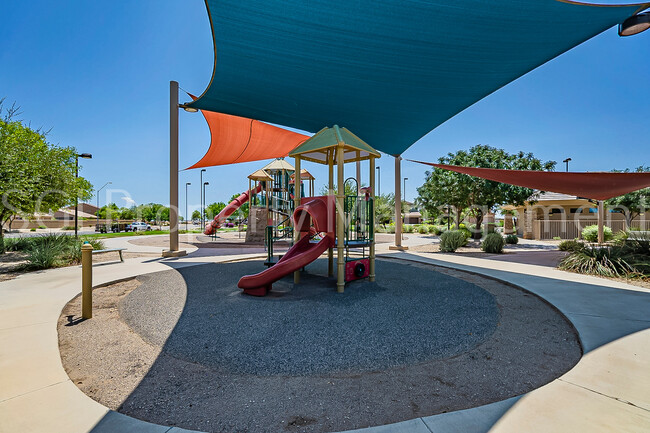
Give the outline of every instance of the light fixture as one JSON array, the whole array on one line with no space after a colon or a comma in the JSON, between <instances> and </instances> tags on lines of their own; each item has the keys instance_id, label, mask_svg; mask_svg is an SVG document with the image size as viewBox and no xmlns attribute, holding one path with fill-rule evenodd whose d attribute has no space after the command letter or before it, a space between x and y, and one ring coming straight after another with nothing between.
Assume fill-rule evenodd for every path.
<instances>
[{"instance_id":1,"label":"light fixture","mask_svg":"<svg viewBox=\"0 0 650 433\"><path fill-rule=\"evenodd\" d=\"M619 24L618 31L619 36L629 36L637 34L642 32L650 28L650 13L647 12L635 15L628 18L621 24Z\"/></svg>"},{"instance_id":2,"label":"light fixture","mask_svg":"<svg viewBox=\"0 0 650 433\"><path fill-rule=\"evenodd\" d=\"M86 159L92 159L92 154L87 153L83 153L76 156Z\"/></svg>"},{"instance_id":3,"label":"light fixture","mask_svg":"<svg viewBox=\"0 0 650 433\"><path fill-rule=\"evenodd\" d=\"M180 107L184 109L186 112L195 113L199 111L197 108L187 106L183 104L181 104Z\"/></svg>"}]
</instances>

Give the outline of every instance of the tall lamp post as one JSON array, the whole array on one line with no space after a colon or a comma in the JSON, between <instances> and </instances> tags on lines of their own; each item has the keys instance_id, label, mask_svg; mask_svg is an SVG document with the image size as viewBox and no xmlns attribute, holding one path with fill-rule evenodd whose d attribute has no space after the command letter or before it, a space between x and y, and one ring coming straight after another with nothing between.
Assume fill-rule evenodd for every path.
<instances>
[{"instance_id":1,"label":"tall lamp post","mask_svg":"<svg viewBox=\"0 0 650 433\"><path fill-rule=\"evenodd\" d=\"M108 185L113 183L110 181L106 183L100 188L96 191L96 201L98 210L99 212L99 194L103 188L104 188ZM99 219L99 216L98 217Z\"/></svg>"},{"instance_id":2,"label":"tall lamp post","mask_svg":"<svg viewBox=\"0 0 650 433\"><path fill-rule=\"evenodd\" d=\"M205 218L205 189L206 185L209 185L209 182L205 181L207 182L203 182L202 190L203 200L204 200L203 207L203 215L202 220L204 216ZM205 226L203 229L205 230Z\"/></svg>"},{"instance_id":3,"label":"tall lamp post","mask_svg":"<svg viewBox=\"0 0 650 433\"><path fill-rule=\"evenodd\" d=\"M377 196L380 196L380 184L381 186L380 177L380 167L378 166L376 167L377 173L377 186L376 184L377 190Z\"/></svg>"},{"instance_id":4,"label":"tall lamp post","mask_svg":"<svg viewBox=\"0 0 650 433\"><path fill-rule=\"evenodd\" d=\"M185 194L186 202L186 207L185 218L186 232L188 229L188 189L187 187L192 184L189 182L187 182L186 185L186 196Z\"/></svg>"},{"instance_id":5,"label":"tall lamp post","mask_svg":"<svg viewBox=\"0 0 650 433\"><path fill-rule=\"evenodd\" d=\"M78 179L79 166L78 161L79 157L86 159L92 159L92 154L86 153L80 154L75 154L75 179ZM75 203L74 226L75 238L79 237L78 236L78 226L77 228L78 220L78 194L75 190Z\"/></svg>"},{"instance_id":6,"label":"tall lamp post","mask_svg":"<svg viewBox=\"0 0 650 433\"><path fill-rule=\"evenodd\" d=\"M406 182L408 179L406 176L403 180L403 199L406 203L406 192L405 188Z\"/></svg>"},{"instance_id":7,"label":"tall lamp post","mask_svg":"<svg viewBox=\"0 0 650 433\"><path fill-rule=\"evenodd\" d=\"M568 158L562 161L566 164L566 172L570 171L569 170L569 162L573 159L569 157L570 158Z\"/></svg>"},{"instance_id":8,"label":"tall lamp post","mask_svg":"<svg viewBox=\"0 0 650 433\"><path fill-rule=\"evenodd\" d=\"M200 202L200 227L203 232L204 229L204 191L203 182L202 177L203 179L203 173L206 172L206 169L201 169L200 174L200 196L201 194Z\"/></svg>"}]
</instances>

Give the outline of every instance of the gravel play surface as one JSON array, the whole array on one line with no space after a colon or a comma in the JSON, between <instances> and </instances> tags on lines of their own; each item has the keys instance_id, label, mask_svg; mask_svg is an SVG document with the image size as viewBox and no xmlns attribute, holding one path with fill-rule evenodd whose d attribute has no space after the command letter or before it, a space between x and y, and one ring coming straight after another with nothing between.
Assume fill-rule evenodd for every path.
<instances>
[{"instance_id":1,"label":"gravel play surface","mask_svg":"<svg viewBox=\"0 0 650 433\"><path fill-rule=\"evenodd\" d=\"M335 280L326 277L326 259L308 266L296 287L290 277L274 284L273 294L262 299L242 295L236 285L240 276L263 269L260 261L202 265L141 276L134 280L95 290L96 305L93 319L70 326L79 310L77 297L64 309L59 328L61 356L70 377L84 392L104 405L134 417L161 424L213 432L337 431L388 423L480 405L518 395L545 384L573 366L582 354L573 329L559 313L535 296L502 283L466 273L399 261L378 260L376 284L363 281L349 283L344 294L335 293Z\"/></svg>"},{"instance_id":2,"label":"gravel play surface","mask_svg":"<svg viewBox=\"0 0 650 433\"><path fill-rule=\"evenodd\" d=\"M264 269L260 261L210 265L142 276L140 289L131 293L120 305L120 314L127 324L147 340L156 345L165 345L165 351L170 355L229 373L265 375L298 375L369 371L448 357L465 351L481 342L494 331L498 320L498 310L493 296L475 285L415 266L383 261L375 282L359 281L348 285L344 294L335 293L336 279L327 277L327 260L321 258L301 275L301 283L294 287L292 275L273 285L273 296L255 297L242 295L236 284L240 277ZM153 299L165 300L154 304ZM185 286L186 296L181 295Z\"/></svg>"}]
</instances>

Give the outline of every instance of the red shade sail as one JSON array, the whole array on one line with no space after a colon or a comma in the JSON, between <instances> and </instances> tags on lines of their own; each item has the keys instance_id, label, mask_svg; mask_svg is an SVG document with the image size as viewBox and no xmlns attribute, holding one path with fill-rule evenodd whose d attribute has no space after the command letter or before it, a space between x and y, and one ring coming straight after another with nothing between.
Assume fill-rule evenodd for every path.
<instances>
[{"instance_id":1,"label":"red shade sail","mask_svg":"<svg viewBox=\"0 0 650 433\"><path fill-rule=\"evenodd\" d=\"M221 165L269 159L287 156L289 152L310 137L309 136L287 130L252 119L215 112L200 110L209 126L211 137L210 147L202 158L188 169Z\"/></svg>"},{"instance_id":2,"label":"red shade sail","mask_svg":"<svg viewBox=\"0 0 650 433\"><path fill-rule=\"evenodd\" d=\"M561 193L598 200L605 200L650 186L650 173L646 172L636 173L588 172L583 173L512 170L466 167L432 163L411 160L411 161L439 168L498 182L550 192Z\"/></svg>"}]
</instances>

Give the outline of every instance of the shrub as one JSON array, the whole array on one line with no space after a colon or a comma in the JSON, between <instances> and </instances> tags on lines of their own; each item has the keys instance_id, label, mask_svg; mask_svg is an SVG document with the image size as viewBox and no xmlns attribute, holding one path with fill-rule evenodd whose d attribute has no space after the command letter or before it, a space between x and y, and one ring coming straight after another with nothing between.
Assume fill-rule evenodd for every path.
<instances>
[{"instance_id":1,"label":"shrub","mask_svg":"<svg viewBox=\"0 0 650 433\"><path fill-rule=\"evenodd\" d=\"M31 233L32 232L35 232L36 230L36 228L30 228Z\"/></svg>"},{"instance_id":2,"label":"shrub","mask_svg":"<svg viewBox=\"0 0 650 433\"><path fill-rule=\"evenodd\" d=\"M593 247L585 246L583 249L573 252L565 257L559 264L560 269L581 273L612 277L627 276L631 274L635 274L636 270L627 262L619 248L597 247Z\"/></svg>"},{"instance_id":3,"label":"shrub","mask_svg":"<svg viewBox=\"0 0 650 433\"><path fill-rule=\"evenodd\" d=\"M588 242L597 242L598 238L598 225L592 225L584 228L582 231L581 235L584 240ZM607 241L613 239L613 234L611 228L604 226L604 240Z\"/></svg>"},{"instance_id":4,"label":"shrub","mask_svg":"<svg viewBox=\"0 0 650 433\"><path fill-rule=\"evenodd\" d=\"M414 226L412 225L404 224L402 228L403 233L413 233L414 229Z\"/></svg>"},{"instance_id":5,"label":"shrub","mask_svg":"<svg viewBox=\"0 0 650 433\"><path fill-rule=\"evenodd\" d=\"M429 231L428 227L424 225L420 225L418 228L418 233L421 234L428 234L429 232Z\"/></svg>"},{"instance_id":6,"label":"shrub","mask_svg":"<svg viewBox=\"0 0 650 433\"><path fill-rule=\"evenodd\" d=\"M490 253L502 253L505 242L504 237L497 233L489 233L482 242L481 247L483 251Z\"/></svg>"},{"instance_id":7,"label":"shrub","mask_svg":"<svg viewBox=\"0 0 650 433\"><path fill-rule=\"evenodd\" d=\"M560 251L576 252L581 250L585 247L583 243L577 240L565 240L560 243L558 247Z\"/></svg>"},{"instance_id":8,"label":"shrub","mask_svg":"<svg viewBox=\"0 0 650 433\"><path fill-rule=\"evenodd\" d=\"M76 228L73 226L63 226L61 230L66 231L74 230Z\"/></svg>"},{"instance_id":9,"label":"shrub","mask_svg":"<svg viewBox=\"0 0 650 433\"><path fill-rule=\"evenodd\" d=\"M559 236L555 236L551 239L556 240L561 240L561 237Z\"/></svg>"},{"instance_id":10,"label":"shrub","mask_svg":"<svg viewBox=\"0 0 650 433\"><path fill-rule=\"evenodd\" d=\"M18 237L14 238L4 238L4 244L6 251L23 251L28 249L31 244L33 238L27 237Z\"/></svg>"},{"instance_id":11,"label":"shrub","mask_svg":"<svg viewBox=\"0 0 650 433\"><path fill-rule=\"evenodd\" d=\"M441 234L440 239L440 247L441 251L446 252L455 252L459 248L466 245L469 238L465 232L461 230L448 230Z\"/></svg>"},{"instance_id":12,"label":"shrub","mask_svg":"<svg viewBox=\"0 0 650 433\"><path fill-rule=\"evenodd\" d=\"M519 239L517 235L513 234L510 234L506 236L505 241L508 244L517 244Z\"/></svg>"},{"instance_id":13,"label":"shrub","mask_svg":"<svg viewBox=\"0 0 650 433\"><path fill-rule=\"evenodd\" d=\"M380 225L377 225L375 229L375 233L385 233L387 232L386 228Z\"/></svg>"},{"instance_id":14,"label":"shrub","mask_svg":"<svg viewBox=\"0 0 650 433\"><path fill-rule=\"evenodd\" d=\"M38 229L47 229L47 227L43 225L39 225Z\"/></svg>"},{"instance_id":15,"label":"shrub","mask_svg":"<svg viewBox=\"0 0 650 433\"><path fill-rule=\"evenodd\" d=\"M394 224L389 224L386 229L386 232L389 233L395 233L395 228Z\"/></svg>"},{"instance_id":16,"label":"shrub","mask_svg":"<svg viewBox=\"0 0 650 433\"><path fill-rule=\"evenodd\" d=\"M429 233L432 234L439 236L443 231L439 226L431 225L429 226L428 227Z\"/></svg>"}]
</instances>

